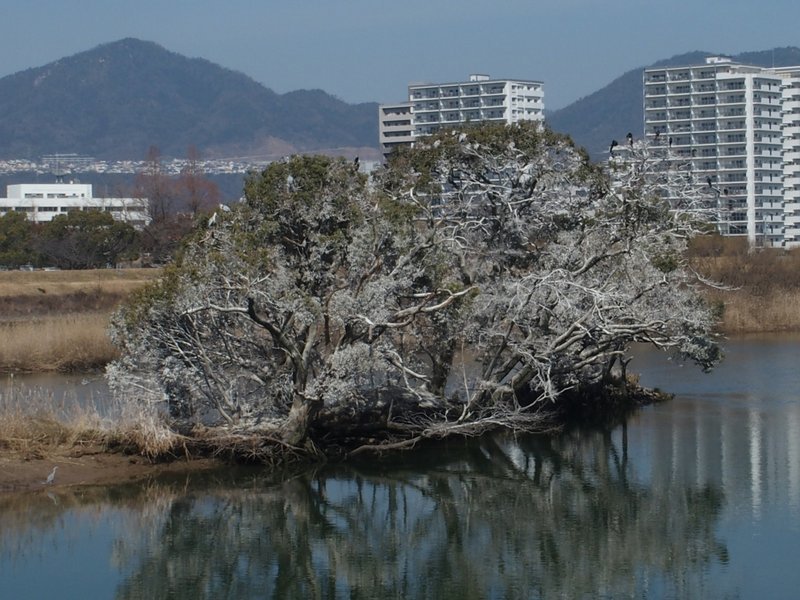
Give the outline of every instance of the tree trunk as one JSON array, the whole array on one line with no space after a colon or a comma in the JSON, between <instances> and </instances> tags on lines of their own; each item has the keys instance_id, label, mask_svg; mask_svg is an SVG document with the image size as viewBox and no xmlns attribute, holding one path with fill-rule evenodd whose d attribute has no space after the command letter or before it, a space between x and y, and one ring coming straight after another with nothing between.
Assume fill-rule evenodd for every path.
<instances>
[{"instance_id":1,"label":"tree trunk","mask_svg":"<svg viewBox=\"0 0 800 600\"><path fill-rule=\"evenodd\" d=\"M301 446L307 436L312 417L314 406L310 401L296 396L291 407L289 414L283 427L282 441L293 446Z\"/></svg>"}]
</instances>

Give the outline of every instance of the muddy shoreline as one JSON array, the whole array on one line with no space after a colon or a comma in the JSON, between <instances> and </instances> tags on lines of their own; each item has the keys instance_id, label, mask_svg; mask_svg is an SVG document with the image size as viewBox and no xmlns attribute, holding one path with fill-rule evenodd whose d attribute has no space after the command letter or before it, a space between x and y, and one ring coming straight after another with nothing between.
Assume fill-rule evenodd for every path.
<instances>
[{"instance_id":1,"label":"muddy shoreline","mask_svg":"<svg viewBox=\"0 0 800 600\"><path fill-rule=\"evenodd\" d=\"M143 481L166 474L192 474L222 467L229 463L215 458L201 457L187 457L161 462L151 462L145 457L110 451L99 446L91 448L57 450L42 458L26 456L8 451L0 453L0 494L39 491L54 491L82 486L119 484ZM57 466L56 475L52 484L45 483L46 476Z\"/></svg>"}]
</instances>

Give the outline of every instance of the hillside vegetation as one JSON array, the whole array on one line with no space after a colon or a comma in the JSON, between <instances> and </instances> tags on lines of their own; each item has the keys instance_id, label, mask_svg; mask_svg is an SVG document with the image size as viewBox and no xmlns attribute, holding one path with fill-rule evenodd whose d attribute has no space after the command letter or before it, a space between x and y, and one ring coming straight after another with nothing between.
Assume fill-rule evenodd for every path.
<instances>
[{"instance_id":1,"label":"hillside vegetation","mask_svg":"<svg viewBox=\"0 0 800 600\"><path fill-rule=\"evenodd\" d=\"M130 38L100 46L37 68L29 69L0 79L0 158L37 158L44 153L77 152L107 159L142 159L150 145L158 146L165 156L183 156L190 145L201 149L205 156L284 155L299 151L318 151L334 148L377 147L377 105L373 103L350 105L320 90L300 90L280 95L244 75L198 58L187 58L152 43Z\"/></svg>"}]
</instances>

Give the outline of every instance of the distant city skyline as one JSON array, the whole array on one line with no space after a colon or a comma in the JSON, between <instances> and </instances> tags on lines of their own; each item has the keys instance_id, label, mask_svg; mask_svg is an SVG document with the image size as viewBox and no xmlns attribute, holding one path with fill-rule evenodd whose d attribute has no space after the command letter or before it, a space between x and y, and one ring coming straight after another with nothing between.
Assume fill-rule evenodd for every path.
<instances>
[{"instance_id":1,"label":"distant city skyline","mask_svg":"<svg viewBox=\"0 0 800 600\"><path fill-rule=\"evenodd\" d=\"M280 94L297 89L320 88L348 102L394 102L404 99L409 83L465 79L470 73L487 73L494 77L543 80L547 109L559 109L599 89L627 71L696 49L725 55L785 46L800 46L796 25L800 17L800 4L786 0L755 2L751 0L650 2L646 0L496 0L406 0L400 4L368 0L303 0L299 2L232 0L223 3L206 0L141 0L133 4L100 0L44 0L4 6L4 32L0 39L0 78L129 36L151 41L179 54L202 58L243 73Z\"/></svg>"}]
</instances>

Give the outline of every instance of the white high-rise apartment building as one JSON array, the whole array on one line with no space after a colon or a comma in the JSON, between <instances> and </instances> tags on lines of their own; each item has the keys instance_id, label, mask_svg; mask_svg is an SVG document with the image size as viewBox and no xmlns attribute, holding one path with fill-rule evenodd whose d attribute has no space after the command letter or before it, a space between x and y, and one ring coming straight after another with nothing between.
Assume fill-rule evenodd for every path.
<instances>
[{"instance_id":1,"label":"white high-rise apartment building","mask_svg":"<svg viewBox=\"0 0 800 600\"><path fill-rule=\"evenodd\" d=\"M486 75L470 75L469 81L432 84L412 84L408 86L408 103L379 106L379 127L381 148L386 156L398 143L412 143L416 137L433 134L440 129L470 123L487 121L511 124L525 120L544 121L544 94L542 81L502 79L493 79Z\"/></svg>"},{"instance_id":2,"label":"white high-rise apartment building","mask_svg":"<svg viewBox=\"0 0 800 600\"><path fill-rule=\"evenodd\" d=\"M775 69L783 77L782 92L783 180L784 220L784 240L787 248L800 246L800 67Z\"/></svg>"},{"instance_id":3,"label":"white high-rise apartment building","mask_svg":"<svg viewBox=\"0 0 800 600\"><path fill-rule=\"evenodd\" d=\"M746 236L752 246L780 247L784 241L784 146L782 106L784 75L772 69L736 64L727 59L711 57L702 65L644 70L644 133L654 144L689 165L699 183L711 182L710 189L719 197L720 231L723 235Z\"/></svg>"}]
</instances>

